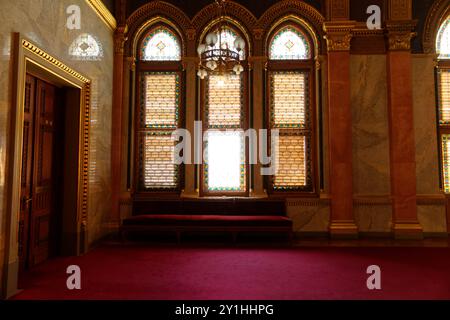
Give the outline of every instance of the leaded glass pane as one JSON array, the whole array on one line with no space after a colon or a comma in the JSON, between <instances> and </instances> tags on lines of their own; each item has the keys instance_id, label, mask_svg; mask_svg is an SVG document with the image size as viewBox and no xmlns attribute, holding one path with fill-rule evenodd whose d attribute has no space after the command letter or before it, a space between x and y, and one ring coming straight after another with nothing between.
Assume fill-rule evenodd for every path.
<instances>
[{"instance_id":1,"label":"leaded glass pane","mask_svg":"<svg viewBox=\"0 0 450 320\"><path fill-rule=\"evenodd\" d=\"M181 47L178 39L170 30L166 28L161 26L151 31L145 38L142 44L141 53L141 59L145 61L177 61L181 60Z\"/></svg>"},{"instance_id":2,"label":"leaded glass pane","mask_svg":"<svg viewBox=\"0 0 450 320\"><path fill-rule=\"evenodd\" d=\"M282 136L279 137L278 154L278 171L274 178L274 190L294 189L299 187L306 186L307 182L306 151L306 136Z\"/></svg>"},{"instance_id":3,"label":"leaded glass pane","mask_svg":"<svg viewBox=\"0 0 450 320\"><path fill-rule=\"evenodd\" d=\"M442 152L443 174L444 178L443 176L444 191L449 194L450 191L450 134L443 134L442 137Z\"/></svg>"},{"instance_id":4,"label":"leaded glass pane","mask_svg":"<svg viewBox=\"0 0 450 320\"><path fill-rule=\"evenodd\" d=\"M208 191L245 191L245 161L244 136L242 131L209 131L207 134L205 160L205 180Z\"/></svg>"},{"instance_id":5,"label":"leaded glass pane","mask_svg":"<svg viewBox=\"0 0 450 320\"><path fill-rule=\"evenodd\" d=\"M145 73L143 81L143 103L144 107L143 114L143 119L144 123L147 128L176 128L178 124L180 97L180 87L179 74L175 73Z\"/></svg>"},{"instance_id":6,"label":"leaded glass pane","mask_svg":"<svg viewBox=\"0 0 450 320\"><path fill-rule=\"evenodd\" d=\"M443 70L439 70L439 82L438 86L439 88L439 104L440 124L450 124L450 70L441 69Z\"/></svg>"},{"instance_id":7,"label":"leaded glass pane","mask_svg":"<svg viewBox=\"0 0 450 320\"><path fill-rule=\"evenodd\" d=\"M175 141L173 141L170 134L148 133L144 135L143 144L142 158L143 163L142 178L145 189L172 189L178 187L178 166L174 164L174 155Z\"/></svg>"},{"instance_id":8,"label":"leaded glass pane","mask_svg":"<svg viewBox=\"0 0 450 320\"><path fill-rule=\"evenodd\" d=\"M448 17L444 23L442 25L438 33L437 42L437 52L439 55L439 59L450 59L450 17Z\"/></svg>"},{"instance_id":9,"label":"leaded glass pane","mask_svg":"<svg viewBox=\"0 0 450 320\"><path fill-rule=\"evenodd\" d=\"M272 127L277 128L303 128L307 127L306 121L308 86L308 76L306 73L298 72L271 72L271 101L272 105L271 114Z\"/></svg>"},{"instance_id":10,"label":"leaded glass pane","mask_svg":"<svg viewBox=\"0 0 450 320\"><path fill-rule=\"evenodd\" d=\"M241 76L234 75L215 75L213 74L209 76L208 83L208 88L206 106L206 116L208 128L241 128L242 120L242 83Z\"/></svg>"},{"instance_id":11,"label":"leaded glass pane","mask_svg":"<svg viewBox=\"0 0 450 320\"><path fill-rule=\"evenodd\" d=\"M287 27L280 30L275 36L272 41L269 52L270 59L275 60L296 60L311 59L311 53L309 44L305 36L301 32L296 29L292 27Z\"/></svg>"}]
</instances>

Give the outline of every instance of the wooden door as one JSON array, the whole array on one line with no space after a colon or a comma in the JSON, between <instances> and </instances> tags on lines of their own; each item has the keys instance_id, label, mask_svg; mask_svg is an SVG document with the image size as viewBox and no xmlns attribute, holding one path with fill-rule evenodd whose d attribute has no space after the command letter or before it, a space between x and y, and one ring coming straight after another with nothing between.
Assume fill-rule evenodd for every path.
<instances>
[{"instance_id":1,"label":"wooden door","mask_svg":"<svg viewBox=\"0 0 450 320\"><path fill-rule=\"evenodd\" d=\"M35 88L36 82L34 77L27 75L26 80L24 104L24 116L23 139L22 159L21 178L21 201L20 208L19 231L19 254L20 270L23 270L29 267L28 262L29 251L28 244L29 238L31 209L32 195L32 181L33 149L34 127L35 93Z\"/></svg>"},{"instance_id":2,"label":"wooden door","mask_svg":"<svg viewBox=\"0 0 450 320\"><path fill-rule=\"evenodd\" d=\"M55 169L60 166L54 162L57 158L57 145L58 137L56 131L56 87L45 82L27 75L26 88L24 126L24 136L22 166L22 177L21 214L19 234L21 266L23 270L47 260L52 254L52 240L56 238L55 222L56 200L54 194L56 190L55 181L59 180L55 175Z\"/></svg>"}]
</instances>

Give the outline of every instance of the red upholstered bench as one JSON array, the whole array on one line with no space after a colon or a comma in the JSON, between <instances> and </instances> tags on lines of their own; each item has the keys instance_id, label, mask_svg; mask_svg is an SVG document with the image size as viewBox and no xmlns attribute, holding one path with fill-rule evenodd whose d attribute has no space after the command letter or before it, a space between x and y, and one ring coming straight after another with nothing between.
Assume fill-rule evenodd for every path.
<instances>
[{"instance_id":1,"label":"red upholstered bench","mask_svg":"<svg viewBox=\"0 0 450 320\"><path fill-rule=\"evenodd\" d=\"M288 234L290 239L292 239L292 230L293 224L291 219L284 216L264 216L254 215L250 216L208 215L173 215L167 214L161 215L155 214L153 215L142 215L134 216L123 221L121 232L122 238L125 239L126 234L133 231L158 232L172 232L176 233L178 241L180 241L182 232L201 232L205 231L212 232L230 232L235 242L238 233L245 232L284 233Z\"/></svg>"}]
</instances>

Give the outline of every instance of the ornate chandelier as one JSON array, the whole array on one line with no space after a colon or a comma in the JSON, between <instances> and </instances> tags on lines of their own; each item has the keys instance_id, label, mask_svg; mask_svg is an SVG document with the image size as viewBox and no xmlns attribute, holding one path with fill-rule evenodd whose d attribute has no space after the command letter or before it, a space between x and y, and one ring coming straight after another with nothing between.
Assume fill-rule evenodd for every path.
<instances>
[{"instance_id":1,"label":"ornate chandelier","mask_svg":"<svg viewBox=\"0 0 450 320\"><path fill-rule=\"evenodd\" d=\"M245 48L245 41L239 36L237 36L234 42L234 48L231 48L229 44L224 37L228 31L226 18L225 5L226 0L214 0L218 8L218 23L216 28L205 37L205 44L200 44L197 49L200 59L199 70L197 74L202 80L210 74L225 74L234 72L235 74L240 75L244 70L244 69L240 62L242 52Z\"/></svg>"}]
</instances>

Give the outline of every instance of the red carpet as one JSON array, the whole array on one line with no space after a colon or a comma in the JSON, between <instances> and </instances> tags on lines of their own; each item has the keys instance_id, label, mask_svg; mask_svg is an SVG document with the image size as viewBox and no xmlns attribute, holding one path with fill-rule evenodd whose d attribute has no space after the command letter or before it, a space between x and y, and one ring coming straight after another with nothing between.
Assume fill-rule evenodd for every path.
<instances>
[{"instance_id":1,"label":"red carpet","mask_svg":"<svg viewBox=\"0 0 450 320\"><path fill-rule=\"evenodd\" d=\"M281 249L160 247L105 245L82 257L60 258L45 263L37 267L26 276L27 288L14 299L110 299L207 300L211 299L222 300L256 300L344 299L450 299L450 248L401 248L397 247L379 248L303 248ZM66 267L73 264L80 265L82 272L82 291L70 291L66 289ZM366 286L366 267L374 264L380 266L382 271L382 291L369 291Z\"/></svg>"}]
</instances>

